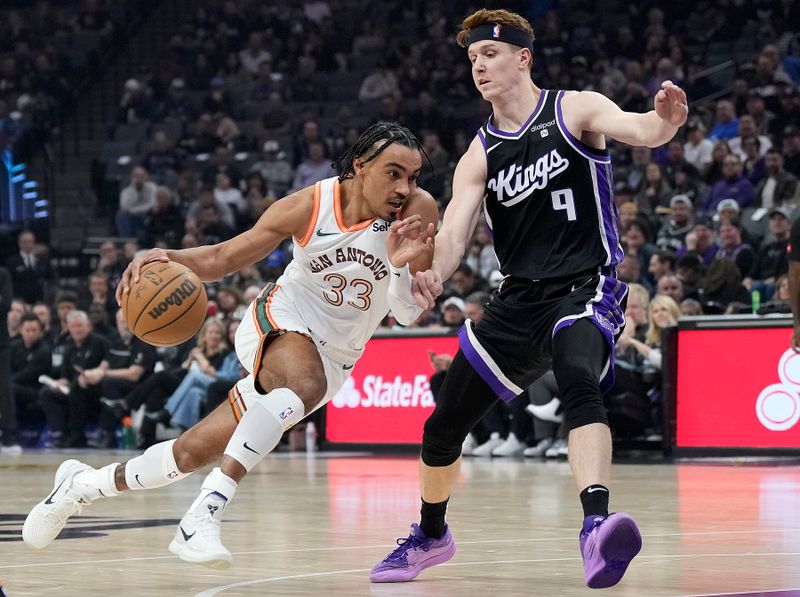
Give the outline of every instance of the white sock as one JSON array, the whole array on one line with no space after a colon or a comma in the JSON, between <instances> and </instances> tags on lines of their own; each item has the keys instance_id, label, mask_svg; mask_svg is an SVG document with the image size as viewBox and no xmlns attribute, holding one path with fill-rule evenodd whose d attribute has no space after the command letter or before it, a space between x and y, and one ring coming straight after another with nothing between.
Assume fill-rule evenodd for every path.
<instances>
[{"instance_id":1,"label":"white sock","mask_svg":"<svg viewBox=\"0 0 800 597\"><path fill-rule=\"evenodd\" d=\"M125 478L128 488L132 490L153 489L168 485L186 477L192 473L183 473L178 469L173 452L173 445L176 440L174 439L159 443L149 448L142 454L127 462L125 466Z\"/></svg>"},{"instance_id":2,"label":"white sock","mask_svg":"<svg viewBox=\"0 0 800 597\"><path fill-rule=\"evenodd\" d=\"M254 466L276 447L285 430L301 420L305 414L303 401L289 388L278 388L260 397L244 414L227 445L224 454L233 458L249 472Z\"/></svg>"},{"instance_id":3,"label":"white sock","mask_svg":"<svg viewBox=\"0 0 800 597\"><path fill-rule=\"evenodd\" d=\"M219 467L215 467L204 480L199 494L189 509L190 512L197 507L211 494L215 494L224 500L226 505L233 499L238 484L231 478L223 473Z\"/></svg>"},{"instance_id":4,"label":"white sock","mask_svg":"<svg viewBox=\"0 0 800 597\"><path fill-rule=\"evenodd\" d=\"M121 492L116 488L115 473L119 463L113 463L98 469L93 469L79 473L74 477L74 482L87 486L96 491L91 492L85 495L92 501L101 497L109 497L117 495Z\"/></svg>"}]
</instances>

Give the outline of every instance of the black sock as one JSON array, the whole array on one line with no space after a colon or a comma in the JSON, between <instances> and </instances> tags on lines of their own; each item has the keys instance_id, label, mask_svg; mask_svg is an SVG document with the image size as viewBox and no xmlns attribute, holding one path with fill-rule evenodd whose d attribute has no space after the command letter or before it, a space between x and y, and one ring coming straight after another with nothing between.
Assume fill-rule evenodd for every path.
<instances>
[{"instance_id":1,"label":"black sock","mask_svg":"<svg viewBox=\"0 0 800 597\"><path fill-rule=\"evenodd\" d=\"M595 515L600 516L608 516L609 490L605 486L598 484L593 484L584 489L580 494L580 498L584 513L584 518Z\"/></svg>"},{"instance_id":2,"label":"black sock","mask_svg":"<svg viewBox=\"0 0 800 597\"><path fill-rule=\"evenodd\" d=\"M445 529L445 517L447 505L449 498L441 502L431 504L422 500L420 527L428 538L439 539L444 535Z\"/></svg>"}]
</instances>

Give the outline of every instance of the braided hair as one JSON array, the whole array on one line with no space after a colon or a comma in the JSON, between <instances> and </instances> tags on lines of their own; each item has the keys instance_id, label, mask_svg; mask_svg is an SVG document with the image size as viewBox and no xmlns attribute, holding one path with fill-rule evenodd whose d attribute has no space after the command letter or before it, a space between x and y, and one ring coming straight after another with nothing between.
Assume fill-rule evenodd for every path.
<instances>
[{"instance_id":1,"label":"braided hair","mask_svg":"<svg viewBox=\"0 0 800 597\"><path fill-rule=\"evenodd\" d=\"M362 163L368 162L375 158L385 149L392 144L396 143L410 149L418 149L425 157L433 171L433 166L427 153L415 135L407 128L393 122L379 122L372 125L363 132L354 144L343 153L332 165L339 173L339 181L341 182L354 175L353 160L358 157L362 157Z\"/></svg>"}]
</instances>

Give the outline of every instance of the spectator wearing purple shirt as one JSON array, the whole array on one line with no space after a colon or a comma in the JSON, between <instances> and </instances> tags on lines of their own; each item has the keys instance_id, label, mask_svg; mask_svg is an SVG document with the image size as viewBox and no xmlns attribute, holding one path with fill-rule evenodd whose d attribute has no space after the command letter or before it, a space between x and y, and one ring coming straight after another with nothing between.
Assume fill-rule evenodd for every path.
<instances>
[{"instance_id":1,"label":"spectator wearing purple shirt","mask_svg":"<svg viewBox=\"0 0 800 597\"><path fill-rule=\"evenodd\" d=\"M722 169L723 179L714 184L704 205L704 209L708 212L714 212L720 201L727 198L732 198L739 204L740 208L745 208L753 202L755 192L752 183L742 175L742 163L738 156L730 154L724 158Z\"/></svg>"}]
</instances>

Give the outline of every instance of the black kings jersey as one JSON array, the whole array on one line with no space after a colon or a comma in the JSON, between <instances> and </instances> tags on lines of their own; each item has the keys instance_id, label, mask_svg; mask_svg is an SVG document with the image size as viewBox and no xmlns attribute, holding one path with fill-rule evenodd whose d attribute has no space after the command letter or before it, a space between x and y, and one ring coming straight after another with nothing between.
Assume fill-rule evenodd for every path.
<instances>
[{"instance_id":1,"label":"black kings jersey","mask_svg":"<svg viewBox=\"0 0 800 597\"><path fill-rule=\"evenodd\" d=\"M503 274L536 280L569 277L580 272L615 267L624 258L619 242L619 227L614 195L609 151L589 148L571 135L564 125L561 104L565 91L542 90L539 101L528 121L515 133L500 131L491 124L492 116L478 133L487 155L487 178L484 214L493 236L495 249Z\"/></svg>"}]
</instances>

